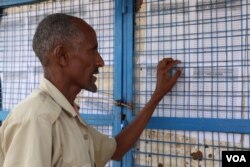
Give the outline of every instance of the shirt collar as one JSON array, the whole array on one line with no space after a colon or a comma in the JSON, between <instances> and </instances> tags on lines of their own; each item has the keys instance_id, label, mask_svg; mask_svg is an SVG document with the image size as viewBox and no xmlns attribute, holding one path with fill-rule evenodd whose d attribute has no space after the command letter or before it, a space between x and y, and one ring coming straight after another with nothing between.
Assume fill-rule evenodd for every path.
<instances>
[{"instance_id":1,"label":"shirt collar","mask_svg":"<svg viewBox=\"0 0 250 167\"><path fill-rule=\"evenodd\" d=\"M86 126L86 124L80 117L77 113L74 108L69 102L63 94L48 80L45 78L43 78L40 84L40 89L48 93L56 103L62 107L67 113L73 117L79 116L78 117L82 123L83 124Z\"/></svg>"}]
</instances>

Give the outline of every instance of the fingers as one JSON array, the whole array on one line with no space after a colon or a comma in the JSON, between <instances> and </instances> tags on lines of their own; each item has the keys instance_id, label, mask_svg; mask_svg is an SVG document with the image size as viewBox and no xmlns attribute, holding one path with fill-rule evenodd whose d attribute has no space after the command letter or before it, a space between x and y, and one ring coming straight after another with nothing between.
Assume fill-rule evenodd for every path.
<instances>
[{"instance_id":1,"label":"fingers","mask_svg":"<svg viewBox=\"0 0 250 167\"><path fill-rule=\"evenodd\" d=\"M174 60L171 58L163 58L162 61L168 63L166 62L170 62Z\"/></svg>"},{"instance_id":2,"label":"fingers","mask_svg":"<svg viewBox=\"0 0 250 167\"><path fill-rule=\"evenodd\" d=\"M180 76L181 76L182 70L178 68L172 78L174 81L177 81Z\"/></svg>"},{"instance_id":3,"label":"fingers","mask_svg":"<svg viewBox=\"0 0 250 167\"><path fill-rule=\"evenodd\" d=\"M166 66L173 61L175 61L171 58L163 58L159 63L159 65L163 67Z\"/></svg>"},{"instance_id":4,"label":"fingers","mask_svg":"<svg viewBox=\"0 0 250 167\"><path fill-rule=\"evenodd\" d=\"M169 70L174 66L182 62L179 60L174 60L171 58L164 58L159 62L158 66L160 69L165 68L163 69Z\"/></svg>"},{"instance_id":5,"label":"fingers","mask_svg":"<svg viewBox=\"0 0 250 167\"><path fill-rule=\"evenodd\" d=\"M173 65L174 66L178 64L182 62L181 61L172 59L173 58L164 58L159 62L157 72L157 82L156 91L163 92L164 94L164 95L172 89L172 88L176 83L178 79L181 75L182 71L182 69L178 68L177 69L173 69Z\"/></svg>"},{"instance_id":6,"label":"fingers","mask_svg":"<svg viewBox=\"0 0 250 167\"><path fill-rule=\"evenodd\" d=\"M174 60L170 62L167 64L167 70L169 70L174 66L181 63L182 62L178 60Z\"/></svg>"}]
</instances>

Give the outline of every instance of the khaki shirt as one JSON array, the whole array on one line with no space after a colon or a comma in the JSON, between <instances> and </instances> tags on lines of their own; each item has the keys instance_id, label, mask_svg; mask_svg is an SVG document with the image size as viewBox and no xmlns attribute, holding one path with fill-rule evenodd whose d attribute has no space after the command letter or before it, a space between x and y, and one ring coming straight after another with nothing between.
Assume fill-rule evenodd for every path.
<instances>
[{"instance_id":1,"label":"khaki shirt","mask_svg":"<svg viewBox=\"0 0 250 167\"><path fill-rule=\"evenodd\" d=\"M25 100L15 107L3 123L0 130L0 167L95 167L103 167L110 159L116 148L116 143L115 139L102 134L90 126L76 113L74 109L66 99L56 87L46 79L43 79L39 89L35 91Z\"/></svg>"}]
</instances>

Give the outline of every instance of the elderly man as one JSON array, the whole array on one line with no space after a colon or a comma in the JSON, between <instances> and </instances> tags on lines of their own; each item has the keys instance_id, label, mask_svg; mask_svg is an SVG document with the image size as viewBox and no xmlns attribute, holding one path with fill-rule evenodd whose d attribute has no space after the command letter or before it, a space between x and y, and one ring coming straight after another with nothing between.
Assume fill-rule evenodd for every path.
<instances>
[{"instance_id":1,"label":"elderly man","mask_svg":"<svg viewBox=\"0 0 250 167\"><path fill-rule=\"evenodd\" d=\"M145 127L158 103L171 89L175 84L181 73L178 69L174 76L169 76L169 70L180 61L169 58L160 61L157 68L157 82L155 90L150 100L137 116L134 121L125 128L115 138L111 138L99 132L87 124L79 115L77 107L74 101L78 93L83 89L93 92L97 91L95 74L98 72L98 68L104 66L104 62L98 51L98 46L96 34L92 27L84 21L82 19L63 14L53 14L46 17L38 26L33 39L33 48L43 67L44 71L44 77L39 88L13 109L6 120L4 121L0 131L0 167L88 167L103 167L111 159L116 160L120 160L125 153L132 147Z\"/></svg>"}]
</instances>

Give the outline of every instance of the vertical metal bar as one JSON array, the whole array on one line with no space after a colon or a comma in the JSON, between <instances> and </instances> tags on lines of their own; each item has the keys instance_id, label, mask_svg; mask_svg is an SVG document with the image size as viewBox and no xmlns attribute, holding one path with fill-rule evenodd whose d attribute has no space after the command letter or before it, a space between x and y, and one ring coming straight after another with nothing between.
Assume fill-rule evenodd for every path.
<instances>
[{"instance_id":1,"label":"vertical metal bar","mask_svg":"<svg viewBox=\"0 0 250 167\"><path fill-rule=\"evenodd\" d=\"M114 40L115 44L115 48L114 65L114 100L121 100L122 96L122 91L121 93L122 87L122 45L123 45L122 38L122 22L123 20L121 11L122 5L121 0L116 0L115 5L115 36ZM121 107L116 106L114 107L115 111L115 115L116 119L120 119ZM114 127L114 134L117 134L120 130L120 128L116 124Z\"/></svg>"},{"instance_id":2,"label":"vertical metal bar","mask_svg":"<svg viewBox=\"0 0 250 167\"><path fill-rule=\"evenodd\" d=\"M123 37L122 30L123 32L123 27L122 4L123 4L122 1L124 0L115 0L115 27L114 50L115 55L114 56L114 90L113 88L114 94L114 101L118 101L122 99L122 82L123 84L122 77L122 58L123 52L122 54L123 39L122 41ZM121 114L122 110L121 106L115 106L113 107L114 113L113 133L113 136L118 134L121 130ZM121 162L114 161L113 165L115 166L113 167L119 167L121 166Z\"/></svg>"},{"instance_id":3,"label":"vertical metal bar","mask_svg":"<svg viewBox=\"0 0 250 167\"><path fill-rule=\"evenodd\" d=\"M126 11L123 15L124 20L123 21L123 64L123 78L124 82L123 91L123 100L128 103L132 103L133 97L133 63L134 43L133 37L134 35L134 0L126 0L124 4L123 4ZM131 150L125 155L122 166L125 167L131 167L132 165L132 152ZM132 113L132 109L124 108L123 109L123 114L124 112L129 123L133 118Z\"/></svg>"},{"instance_id":4,"label":"vertical metal bar","mask_svg":"<svg viewBox=\"0 0 250 167\"><path fill-rule=\"evenodd\" d=\"M124 67L124 71L126 75L123 76L124 82L125 83L123 91L123 98L124 96L126 102L131 103L132 103L133 97L133 91L132 86L133 88L133 65L134 45L134 37L133 39L134 34L133 9L134 11L133 2L135 0L129 0L128 3L128 11L125 16L124 19L124 29L123 33L124 39L123 57ZM132 109L126 108L125 107L126 114L129 122L133 118L132 113Z\"/></svg>"}]
</instances>

